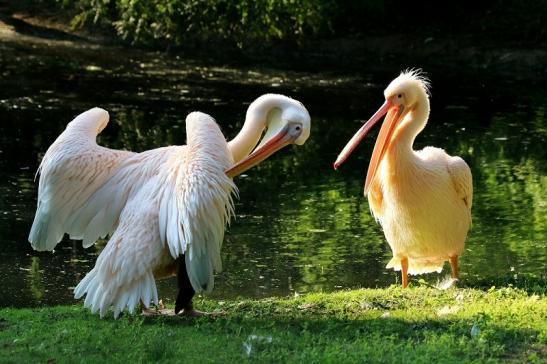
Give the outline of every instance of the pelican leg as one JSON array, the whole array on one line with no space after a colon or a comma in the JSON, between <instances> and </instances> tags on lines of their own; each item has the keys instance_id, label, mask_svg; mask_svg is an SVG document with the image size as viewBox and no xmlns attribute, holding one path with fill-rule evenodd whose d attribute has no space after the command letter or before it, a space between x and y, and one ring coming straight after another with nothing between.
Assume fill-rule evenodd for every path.
<instances>
[{"instance_id":1,"label":"pelican leg","mask_svg":"<svg viewBox=\"0 0 547 364\"><path fill-rule=\"evenodd\" d=\"M407 259L406 257L401 259L401 265L402 283L402 287L405 288L408 286L408 257Z\"/></svg>"},{"instance_id":2,"label":"pelican leg","mask_svg":"<svg viewBox=\"0 0 547 364\"><path fill-rule=\"evenodd\" d=\"M179 257L178 271L177 275L179 291L177 297L174 311L175 315L179 314L184 316L193 317L208 316L213 317L224 314L223 312L210 313L197 310L193 308L192 300L195 294L195 291L192 286L187 273L184 254Z\"/></svg>"},{"instance_id":3,"label":"pelican leg","mask_svg":"<svg viewBox=\"0 0 547 364\"><path fill-rule=\"evenodd\" d=\"M457 255L449 257L449 261L451 266L452 276L453 279L457 279L459 278L458 263L458 256Z\"/></svg>"},{"instance_id":4,"label":"pelican leg","mask_svg":"<svg viewBox=\"0 0 547 364\"><path fill-rule=\"evenodd\" d=\"M195 294L195 291L192 286L189 278L187 272L185 261L185 256L181 255L178 260L179 261L178 268L177 276L178 284L179 291L176 299L175 308L175 315L182 311L184 314L188 314L194 311L192 303L192 299ZM194 316L192 313L190 316Z\"/></svg>"}]
</instances>

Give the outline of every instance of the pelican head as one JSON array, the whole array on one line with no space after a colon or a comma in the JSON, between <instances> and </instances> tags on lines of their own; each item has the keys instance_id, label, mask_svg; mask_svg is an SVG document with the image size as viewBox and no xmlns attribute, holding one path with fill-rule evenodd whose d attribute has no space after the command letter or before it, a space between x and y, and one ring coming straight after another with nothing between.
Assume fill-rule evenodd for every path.
<instances>
[{"instance_id":1,"label":"pelican head","mask_svg":"<svg viewBox=\"0 0 547 364\"><path fill-rule=\"evenodd\" d=\"M248 108L245 124L236 138L229 143L236 164L226 171L228 176L233 177L246 171L264 160L287 145L292 144L303 145L310 135L311 123L310 114L301 102L285 96L276 94L266 94L255 100ZM246 147L256 145L258 138L253 138L260 135L265 132L260 142L249 155L245 151Z\"/></svg>"},{"instance_id":2,"label":"pelican head","mask_svg":"<svg viewBox=\"0 0 547 364\"><path fill-rule=\"evenodd\" d=\"M414 70L403 72L388 85L384 92L386 102L390 101L394 105L400 105L410 110L423 96L429 94L429 80L424 76L422 72Z\"/></svg>"},{"instance_id":3,"label":"pelican head","mask_svg":"<svg viewBox=\"0 0 547 364\"><path fill-rule=\"evenodd\" d=\"M339 155L334 165L335 170L345 161L374 125L386 114L385 120L377 138L372 156L369 165L365 185L365 195L367 194L369 186L377 171L379 164L392 140L393 133L402 123L406 116L414 110L421 101L428 99L428 94L429 82L420 71L411 70L403 72L391 82L384 92L385 102L376 112L358 131L347 144Z\"/></svg>"}]
</instances>

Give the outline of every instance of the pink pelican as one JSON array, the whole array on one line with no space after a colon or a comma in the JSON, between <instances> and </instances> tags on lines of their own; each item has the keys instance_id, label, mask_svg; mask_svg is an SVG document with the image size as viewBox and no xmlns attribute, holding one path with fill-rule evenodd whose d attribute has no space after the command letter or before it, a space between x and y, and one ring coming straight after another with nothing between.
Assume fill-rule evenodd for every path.
<instances>
[{"instance_id":1,"label":"pink pelican","mask_svg":"<svg viewBox=\"0 0 547 364\"><path fill-rule=\"evenodd\" d=\"M450 261L453 283L458 277L457 258L462 254L466 237L471 221L471 211L473 190L471 171L463 159L449 155L441 148L427 147L419 151L413 151L414 140L426 125L430 111L428 81L417 71L406 71L392 81L384 92L385 102L375 114L364 124L343 149L334 164L335 169L343 163L369 131L383 116L387 114L375 144L365 182L364 193L368 198L372 214L380 223L394 256L386 266L402 272L402 287L408 286L408 274L419 274L442 270L445 261Z\"/></svg>"},{"instance_id":2,"label":"pink pelican","mask_svg":"<svg viewBox=\"0 0 547 364\"><path fill-rule=\"evenodd\" d=\"M96 107L77 116L48 149L38 170L40 174L37 211L29 236L33 248L40 251L53 250L67 232L72 239L82 239L84 248L91 246L101 237L111 236L94 267L75 288L75 299L86 295L84 306L103 317L111 307L116 318L126 307L132 313L140 302L148 313L151 304L159 304L155 279L177 275L179 286L175 312L190 315L203 314L193 308L191 300L196 292L212 292L214 281L213 273L222 269L220 252L225 228L233 213L233 195L238 193L232 178L257 164L288 144L304 144L310 133L310 117L305 107L299 102L283 95L267 94L260 97L249 106L243 128L233 140L227 142L213 118L201 112L191 112L186 119L187 145L163 147L139 153L109 149L96 144L96 137L106 126L109 120L109 112ZM265 130L261 143L257 145Z\"/></svg>"}]
</instances>

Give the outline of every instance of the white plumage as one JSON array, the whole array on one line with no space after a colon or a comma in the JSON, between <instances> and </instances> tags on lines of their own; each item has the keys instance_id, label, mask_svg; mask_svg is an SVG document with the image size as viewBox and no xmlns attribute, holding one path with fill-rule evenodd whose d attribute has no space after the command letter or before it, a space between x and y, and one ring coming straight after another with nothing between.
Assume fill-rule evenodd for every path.
<instances>
[{"instance_id":1,"label":"white plumage","mask_svg":"<svg viewBox=\"0 0 547 364\"><path fill-rule=\"evenodd\" d=\"M270 123L269 112L274 107L294 114L296 109L309 133L309 114L299 102L280 95L264 95L251 105L256 112L246 116L247 130L239 134L236 142L227 143L218 126L210 116L199 112L190 113L186 119L187 145L165 147L138 153L109 149L96 145L96 137L109 121L109 114L98 107L85 112L73 120L47 151L39 168L40 175L37 211L29 237L33 248L40 251L53 249L66 232L74 239L82 239L85 247L93 245L98 238L110 235L110 239L98 258L95 266L75 288L75 298L86 296L84 305L103 317L111 306L115 317L127 307L131 313L140 301L147 307L158 302L155 279L170 276L177 272L175 259L184 253L187 273L195 292L210 292L214 285L214 272L222 269L220 252L225 228L234 212L232 196L238 193L232 179L236 172L227 174L228 169L241 173L279 149L278 145L269 146L268 151L255 150L256 157L249 163L246 158Z\"/></svg>"},{"instance_id":2,"label":"white plumage","mask_svg":"<svg viewBox=\"0 0 547 364\"><path fill-rule=\"evenodd\" d=\"M188 273L196 292L209 291L213 288L213 269L221 271L220 252L225 224L234 209L231 194L237 192L234 183L224 172L233 164L225 139L213 119L207 115L197 112L189 114L186 120L188 145L161 148L139 153L120 152L95 145L96 135L108 119L108 112L95 108L80 115L71 123L47 152L42 162L38 205L38 209L29 239L36 250L52 250L67 231L73 239L84 239L84 246L90 246L100 237L113 233L107 245L99 257L95 266L75 289L75 297L79 298L86 294L85 306L104 315L111 305L115 305L115 317L126 307L132 311L140 300L147 306L151 303L157 303L157 293L153 273L169 273L169 266L178 255L185 253Z\"/></svg>"}]
</instances>

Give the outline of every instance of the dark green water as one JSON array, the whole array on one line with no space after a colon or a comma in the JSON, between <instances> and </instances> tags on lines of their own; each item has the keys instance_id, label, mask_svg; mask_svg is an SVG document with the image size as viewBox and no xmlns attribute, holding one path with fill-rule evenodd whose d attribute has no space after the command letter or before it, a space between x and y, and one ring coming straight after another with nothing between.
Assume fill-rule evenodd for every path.
<instances>
[{"instance_id":1,"label":"dark green water","mask_svg":"<svg viewBox=\"0 0 547 364\"><path fill-rule=\"evenodd\" d=\"M312 117L312 134L305 146L285 149L237 180L241 198L236 204L237 218L227 231L223 249L224 272L217 276L214 297L259 297L363 287L385 287L398 281L398 275L384 268L391 254L380 227L371 217L366 199L362 195L363 182L374 139L370 136L337 173L331 166L341 148L367 117L383 102L383 89L398 73L398 68L350 73L341 70L325 72L281 71L273 68L219 65L209 61L108 48L42 43L13 43L0 41L0 268L3 285L0 306L73 303L72 288L93 266L101 245L84 250L79 242L64 240L53 253L34 253L27 240L35 209L37 190L33 177L43 153L74 116L91 107L100 106L110 111L111 122L98 140L103 146L138 151L185 142L184 118L189 111L198 110L214 115L229 139L240 129L249 102L266 92L284 93L304 102ZM445 148L449 154L462 156L472 168L474 184L473 224L461 262L461 279L468 284L524 275L545 277L547 258L547 134L545 82L525 82L490 74L451 74L436 68L426 69L433 83L431 121L417 140L415 148L432 145ZM175 281L160 283L160 295L167 299L175 297ZM422 277L432 285L449 274L448 270Z\"/></svg>"}]
</instances>

